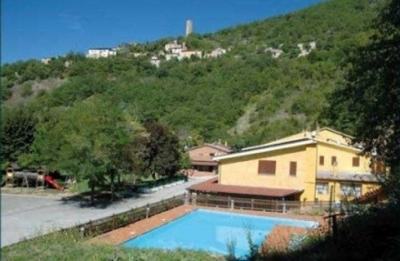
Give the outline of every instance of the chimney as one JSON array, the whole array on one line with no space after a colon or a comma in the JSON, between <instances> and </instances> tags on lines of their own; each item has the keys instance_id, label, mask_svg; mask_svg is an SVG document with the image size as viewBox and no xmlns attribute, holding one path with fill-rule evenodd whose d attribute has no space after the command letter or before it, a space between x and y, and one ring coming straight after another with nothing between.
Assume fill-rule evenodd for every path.
<instances>
[{"instance_id":1,"label":"chimney","mask_svg":"<svg viewBox=\"0 0 400 261\"><path fill-rule=\"evenodd\" d=\"M318 121L316 123L316 133L318 134L320 130L320 127Z\"/></svg>"}]
</instances>

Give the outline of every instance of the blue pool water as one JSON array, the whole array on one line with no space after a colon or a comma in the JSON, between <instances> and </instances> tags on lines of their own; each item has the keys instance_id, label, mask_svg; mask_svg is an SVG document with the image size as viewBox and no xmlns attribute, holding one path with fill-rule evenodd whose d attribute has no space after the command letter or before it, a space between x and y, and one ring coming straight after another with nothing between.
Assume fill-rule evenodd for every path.
<instances>
[{"instance_id":1,"label":"blue pool water","mask_svg":"<svg viewBox=\"0 0 400 261\"><path fill-rule=\"evenodd\" d=\"M264 240L267 234L277 225L284 225L309 228L317 225L316 222L281 218L265 217L207 210L200 209L192 212L184 216L142 235L122 243L124 247L134 248L185 249L202 250L225 255L228 254L227 246L230 241L235 245L235 256L242 257L249 253L249 248L247 238L249 230L254 244L260 245Z\"/></svg>"}]
</instances>

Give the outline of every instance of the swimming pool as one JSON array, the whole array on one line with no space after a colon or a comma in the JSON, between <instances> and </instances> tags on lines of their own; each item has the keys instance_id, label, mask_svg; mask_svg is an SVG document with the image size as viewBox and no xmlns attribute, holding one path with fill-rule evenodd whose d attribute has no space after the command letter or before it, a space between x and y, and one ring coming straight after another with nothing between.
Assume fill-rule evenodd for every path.
<instances>
[{"instance_id":1,"label":"swimming pool","mask_svg":"<svg viewBox=\"0 0 400 261\"><path fill-rule=\"evenodd\" d=\"M235 256L242 257L249 253L249 246L247 240L247 235L250 234L254 243L260 246L267 236L276 225L283 225L308 228L316 226L316 222L291 219L249 215L210 210L198 209L186 215L148 232L142 235L124 242L122 246L130 248L139 248L180 249L202 250L225 255L228 254L228 244L233 244L235 249Z\"/></svg>"}]
</instances>

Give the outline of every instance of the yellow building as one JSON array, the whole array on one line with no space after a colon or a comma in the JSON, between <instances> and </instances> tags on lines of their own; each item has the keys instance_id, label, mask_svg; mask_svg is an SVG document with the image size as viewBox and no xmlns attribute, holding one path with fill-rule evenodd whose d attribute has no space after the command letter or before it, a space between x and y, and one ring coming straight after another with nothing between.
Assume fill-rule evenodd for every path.
<instances>
[{"instance_id":1,"label":"yellow building","mask_svg":"<svg viewBox=\"0 0 400 261\"><path fill-rule=\"evenodd\" d=\"M232 194L250 197L281 198L308 201L318 200L323 201L329 200L331 193L335 201L358 197L378 187L378 176L373 174L377 169L371 170L371 160L364 156L360 155L361 151L360 147L352 144L352 137L329 128L324 128L311 132L303 132L265 144L245 148L238 152L213 158L218 162L218 179L191 188L191 190L204 193L225 194Z\"/></svg>"}]
</instances>

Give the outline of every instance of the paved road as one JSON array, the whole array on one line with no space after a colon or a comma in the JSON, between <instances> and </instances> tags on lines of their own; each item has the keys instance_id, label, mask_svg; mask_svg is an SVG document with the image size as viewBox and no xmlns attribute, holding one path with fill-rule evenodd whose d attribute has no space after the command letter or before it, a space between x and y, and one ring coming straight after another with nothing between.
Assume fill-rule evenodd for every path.
<instances>
[{"instance_id":1,"label":"paved road","mask_svg":"<svg viewBox=\"0 0 400 261\"><path fill-rule=\"evenodd\" d=\"M59 197L6 194L1 194L1 246L5 246L13 243L58 229L70 227L79 224L105 217L137 207L143 206L149 203L160 201L162 199L181 194L191 185L204 181L208 177L190 179L187 183L163 189L157 192L149 194L143 194L136 198L131 198L120 201L103 208L89 207L81 207L79 202L66 202Z\"/></svg>"}]
</instances>

